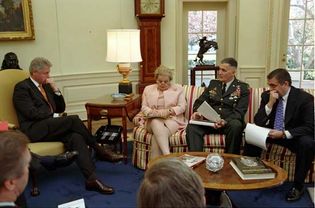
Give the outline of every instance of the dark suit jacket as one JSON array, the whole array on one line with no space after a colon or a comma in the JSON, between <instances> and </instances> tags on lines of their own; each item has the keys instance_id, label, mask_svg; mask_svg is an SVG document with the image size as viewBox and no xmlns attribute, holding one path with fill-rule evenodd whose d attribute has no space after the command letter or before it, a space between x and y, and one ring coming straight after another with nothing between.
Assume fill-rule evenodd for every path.
<instances>
[{"instance_id":1,"label":"dark suit jacket","mask_svg":"<svg viewBox=\"0 0 315 208\"><path fill-rule=\"evenodd\" d=\"M208 86L202 94L195 102L193 108L195 112L197 109L205 100L220 114L221 118L228 122L233 119L240 120L245 125L244 118L247 111L249 99L249 88L248 84L241 81L235 78L234 80L224 94L222 96L222 82L218 80L211 80Z\"/></svg>"},{"instance_id":2,"label":"dark suit jacket","mask_svg":"<svg viewBox=\"0 0 315 208\"><path fill-rule=\"evenodd\" d=\"M35 84L28 78L16 84L14 91L13 97L13 101L17 114L21 130L28 135L35 135L30 133L33 124L36 123L40 124L42 132L37 133L43 135L44 132L48 132L47 125L45 125L45 122L40 122L53 117L53 113L60 113L64 112L65 108L65 104L63 96L59 96L55 94L49 84L43 85L48 98L49 102L52 107L54 112L52 112L48 103Z\"/></svg>"},{"instance_id":3,"label":"dark suit jacket","mask_svg":"<svg viewBox=\"0 0 315 208\"><path fill-rule=\"evenodd\" d=\"M308 93L302 90L296 88L292 86L288 98L285 113L285 130L288 130L293 137L297 137L301 136L308 135L314 136L314 97ZM254 118L254 121L256 125L273 129L276 111L276 109L278 102L273 106L271 113L267 116L265 109L265 105L268 104L270 91L267 91L261 94L261 103L259 109Z\"/></svg>"}]
</instances>

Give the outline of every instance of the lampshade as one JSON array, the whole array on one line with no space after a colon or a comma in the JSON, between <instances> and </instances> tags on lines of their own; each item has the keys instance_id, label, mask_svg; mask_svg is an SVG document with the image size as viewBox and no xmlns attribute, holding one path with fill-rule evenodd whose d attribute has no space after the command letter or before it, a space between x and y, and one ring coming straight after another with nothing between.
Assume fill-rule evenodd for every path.
<instances>
[{"instance_id":1,"label":"lampshade","mask_svg":"<svg viewBox=\"0 0 315 208\"><path fill-rule=\"evenodd\" d=\"M127 63L136 62L140 62L142 61L140 49L140 30L136 29L109 29L111 30L107 30L107 56L106 60L109 62Z\"/></svg>"}]
</instances>

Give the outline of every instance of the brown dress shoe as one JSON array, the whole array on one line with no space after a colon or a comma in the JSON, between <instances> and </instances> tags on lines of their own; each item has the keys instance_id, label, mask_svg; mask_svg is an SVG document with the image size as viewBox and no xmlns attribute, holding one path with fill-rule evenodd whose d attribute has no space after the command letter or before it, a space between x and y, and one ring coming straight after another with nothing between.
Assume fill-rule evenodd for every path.
<instances>
[{"instance_id":1,"label":"brown dress shoe","mask_svg":"<svg viewBox=\"0 0 315 208\"><path fill-rule=\"evenodd\" d=\"M86 190L100 192L98 193L105 194L112 194L114 193L114 189L111 187L104 184L99 180L95 179L96 180L87 180L85 184L86 188Z\"/></svg>"},{"instance_id":2,"label":"brown dress shoe","mask_svg":"<svg viewBox=\"0 0 315 208\"><path fill-rule=\"evenodd\" d=\"M112 152L110 149L101 147L101 146L96 145L94 149L95 149L97 157L99 157L100 160L112 162L116 162L120 161L124 159L123 155Z\"/></svg>"}]
</instances>

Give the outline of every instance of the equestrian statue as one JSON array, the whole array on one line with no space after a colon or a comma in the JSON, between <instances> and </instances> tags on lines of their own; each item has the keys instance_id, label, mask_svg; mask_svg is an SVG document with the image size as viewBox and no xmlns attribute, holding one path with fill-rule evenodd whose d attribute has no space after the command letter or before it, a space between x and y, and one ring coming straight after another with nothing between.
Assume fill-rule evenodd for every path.
<instances>
[{"instance_id":1,"label":"equestrian statue","mask_svg":"<svg viewBox=\"0 0 315 208\"><path fill-rule=\"evenodd\" d=\"M203 61L204 54L211 48L215 48L213 49L216 50L218 49L218 45L217 42L211 40L207 40L207 37L205 36L200 39L199 40L199 48L200 46L196 59L194 61L199 63L200 65L204 65L205 63ZM198 59L199 57L199 61Z\"/></svg>"}]
</instances>

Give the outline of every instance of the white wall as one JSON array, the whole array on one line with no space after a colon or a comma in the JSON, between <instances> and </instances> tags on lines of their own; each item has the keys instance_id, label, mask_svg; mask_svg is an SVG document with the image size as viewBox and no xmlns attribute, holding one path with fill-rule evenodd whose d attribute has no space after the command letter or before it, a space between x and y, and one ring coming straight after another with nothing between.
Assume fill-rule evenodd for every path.
<instances>
[{"instance_id":1,"label":"white wall","mask_svg":"<svg viewBox=\"0 0 315 208\"><path fill-rule=\"evenodd\" d=\"M269 0L239 0L238 9L238 27L237 52L236 56L239 63L239 73L238 71L239 78L248 83L253 87L265 86L265 80L266 62L268 47L268 28L269 6Z\"/></svg>"}]
</instances>

